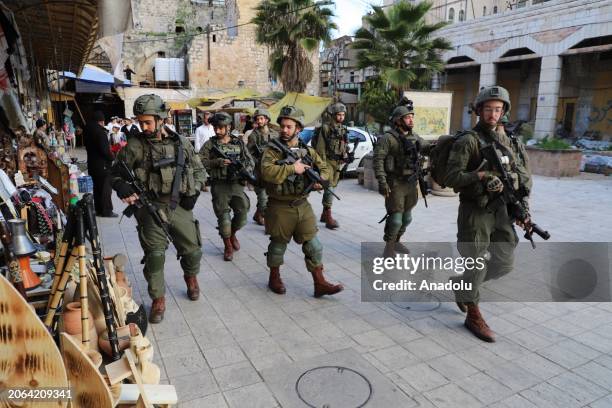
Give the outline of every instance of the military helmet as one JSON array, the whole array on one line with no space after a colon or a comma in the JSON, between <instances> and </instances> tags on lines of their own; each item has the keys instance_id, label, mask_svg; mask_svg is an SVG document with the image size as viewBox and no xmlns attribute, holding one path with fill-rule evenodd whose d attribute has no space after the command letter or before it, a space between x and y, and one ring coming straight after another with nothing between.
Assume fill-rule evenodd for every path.
<instances>
[{"instance_id":1,"label":"military helmet","mask_svg":"<svg viewBox=\"0 0 612 408\"><path fill-rule=\"evenodd\" d=\"M504 110L507 114L511 109L511 104L509 92L504 88L500 86L495 85L482 88L478 94L475 100L474 104L477 110L485 101L497 100L504 103Z\"/></svg>"},{"instance_id":2,"label":"military helmet","mask_svg":"<svg viewBox=\"0 0 612 408\"><path fill-rule=\"evenodd\" d=\"M268 110L261 108L259 108L255 110L253 117L255 119L259 116L263 116L267 118L269 122L271 120L271 116Z\"/></svg>"},{"instance_id":3,"label":"military helmet","mask_svg":"<svg viewBox=\"0 0 612 408\"><path fill-rule=\"evenodd\" d=\"M347 111L346 106L342 103L338 102L329 106L328 111L333 115L344 112L345 114Z\"/></svg>"},{"instance_id":4,"label":"military helmet","mask_svg":"<svg viewBox=\"0 0 612 408\"><path fill-rule=\"evenodd\" d=\"M304 112L300 109L294 106L286 105L281 110L279 115L277 119L277 123L281 125L281 120L285 118L291 119L298 123L300 127L304 128Z\"/></svg>"},{"instance_id":5,"label":"military helmet","mask_svg":"<svg viewBox=\"0 0 612 408\"><path fill-rule=\"evenodd\" d=\"M405 116L410 114L414 114L414 109L413 111L412 105L401 105L394 108L390 118L390 122L394 123L397 119L403 118Z\"/></svg>"},{"instance_id":6,"label":"military helmet","mask_svg":"<svg viewBox=\"0 0 612 408\"><path fill-rule=\"evenodd\" d=\"M230 126L232 123L232 118L228 113L224 112L216 112L209 121L214 127L226 126Z\"/></svg>"},{"instance_id":7,"label":"military helmet","mask_svg":"<svg viewBox=\"0 0 612 408\"><path fill-rule=\"evenodd\" d=\"M134 103L133 110L135 115L152 115L162 117L167 117L168 109L164 101L158 95L152 94L145 94L147 95L142 95L137 98Z\"/></svg>"}]
</instances>

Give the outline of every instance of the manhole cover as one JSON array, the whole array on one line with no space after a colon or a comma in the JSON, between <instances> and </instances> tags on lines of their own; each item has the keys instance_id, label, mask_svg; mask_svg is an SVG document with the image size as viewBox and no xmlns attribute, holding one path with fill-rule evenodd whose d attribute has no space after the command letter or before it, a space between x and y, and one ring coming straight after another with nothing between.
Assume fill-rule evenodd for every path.
<instances>
[{"instance_id":1,"label":"manhole cover","mask_svg":"<svg viewBox=\"0 0 612 408\"><path fill-rule=\"evenodd\" d=\"M300 399L308 406L314 408L357 408L365 406L372 396L372 386L369 380L359 372L349 368L338 366L323 366L311 369L301 374L296 383L296 391Z\"/></svg>"},{"instance_id":2,"label":"manhole cover","mask_svg":"<svg viewBox=\"0 0 612 408\"><path fill-rule=\"evenodd\" d=\"M394 307L404 310L420 312L431 311L438 309L441 305L440 300L434 295L430 293L420 292L415 292L407 296L404 294L392 294L390 297L391 302Z\"/></svg>"}]
</instances>

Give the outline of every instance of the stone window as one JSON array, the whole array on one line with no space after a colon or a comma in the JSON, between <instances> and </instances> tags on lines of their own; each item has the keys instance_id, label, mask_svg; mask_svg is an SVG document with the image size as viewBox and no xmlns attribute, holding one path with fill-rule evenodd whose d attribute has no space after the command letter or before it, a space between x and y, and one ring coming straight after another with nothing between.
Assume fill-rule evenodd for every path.
<instances>
[{"instance_id":1,"label":"stone window","mask_svg":"<svg viewBox=\"0 0 612 408\"><path fill-rule=\"evenodd\" d=\"M493 14L497 14L498 10L498 8L499 7L495 6L493 8Z\"/></svg>"},{"instance_id":2,"label":"stone window","mask_svg":"<svg viewBox=\"0 0 612 408\"><path fill-rule=\"evenodd\" d=\"M487 9L486 6L483 6L483 16L486 16Z\"/></svg>"},{"instance_id":3,"label":"stone window","mask_svg":"<svg viewBox=\"0 0 612 408\"><path fill-rule=\"evenodd\" d=\"M460 10L459 12L459 16L458 20L460 21L464 21L465 19L465 14L464 10Z\"/></svg>"},{"instance_id":4,"label":"stone window","mask_svg":"<svg viewBox=\"0 0 612 408\"><path fill-rule=\"evenodd\" d=\"M454 8L451 7L449 10L448 19L450 21L454 21L454 15L455 13Z\"/></svg>"}]
</instances>

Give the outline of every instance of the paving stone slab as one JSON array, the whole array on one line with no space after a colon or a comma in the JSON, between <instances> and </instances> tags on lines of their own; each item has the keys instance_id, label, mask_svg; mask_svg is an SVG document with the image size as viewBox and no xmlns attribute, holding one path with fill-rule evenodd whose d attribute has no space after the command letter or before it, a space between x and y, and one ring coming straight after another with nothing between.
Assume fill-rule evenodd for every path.
<instances>
[{"instance_id":1,"label":"paving stone slab","mask_svg":"<svg viewBox=\"0 0 612 408\"><path fill-rule=\"evenodd\" d=\"M366 403L373 407L395 407L414 406L414 401L387 378L381 374L369 363L354 350L347 349L291 364L283 365L264 370L262 374L265 382L279 402L283 408L300 407L310 406L301 399L296 389L311 406L320 407L326 404L330 407L351 407L358 406L357 402Z\"/></svg>"}]
</instances>

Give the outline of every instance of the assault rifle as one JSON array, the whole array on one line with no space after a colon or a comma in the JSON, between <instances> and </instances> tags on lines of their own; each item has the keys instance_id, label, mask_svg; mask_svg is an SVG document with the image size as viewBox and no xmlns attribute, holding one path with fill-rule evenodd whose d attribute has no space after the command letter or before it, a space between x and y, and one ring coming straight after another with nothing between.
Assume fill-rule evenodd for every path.
<instances>
[{"instance_id":1,"label":"assault rifle","mask_svg":"<svg viewBox=\"0 0 612 408\"><path fill-rule=\"evenodd\" d=\"M409 181L418 180L419 189L425 205L428 209L428 204L426 196L428 195L428 186L424 176L427 174L427 170L423 169L423 159L420 153L420 144L418 141L414 142L404 137L400 137L401 141L403 144L404 150L408 157L415 157L414 166L414 174L407 180Z\"/></svg>"},{"instance_id":2,"label":"assault rifle","mask_svg":"<svg viewBox=\"0 0 612 408\"><path fill-rule=\"evenodd\" d=\"M510 177L504 166L498 153L493 144L490 144L482 149L483 156L490 162L498 174L503 185L503 189L501 193L488 207L495 209L503 205L507 206L509 217L522 223L525 233L524 237L530 241L533 248L537 248L532 238L534 232L546 241L550 238L550 234L546 231L542 230L538 225L532 222L526 205L522 200L527 195L516 190ZM501 150L506 150L501 146Z\"/></svg>"},{"instance_id":3,"label":"assault rifle","mask_svg":"<svg viewBox=\"0 0 612 408\"><path fill-rule=\"evenodd\" d=\"M225 160L229 160L230 162L229 167L230 173L237 174L241 179L246 181L253 185L257 185L257 179L252 173L248 171L244 165L240 160L238 155L229 155L220 150L217 145L213 144L212 150L214 151L216 155Z\"/></svg>"},{"instance_id":4,"label":"assault rifle","mask_svg":"<svg viewBox=\"0 0 612 408\"><path fill-rule=\"evenodd\" d=\"M128 167L126 162L120 159L118 162L121 177L130 185L139 198L134 204L130 205L123 211L123 215L129 218L133 216L136 210L144 207L155 222L163 231L168 240L174 244L174 241L169 231L169 222L166 214L154 201L156 195L145 188L141 181L137 178L132 170Z\"/></svg>"},{"instance_id":5,"label":"assault rifle","mask_svg":"<svg viewBox=\"0 0 612 408\"><path fill-rule=\"evenodd\" d=\"M310 167L304 173L310 181L310 185L303 191L305 195L309 193L313 190L315 184L320 184L326 192L327 191L337 199L341 200L330 188L329 181L323 180L319 174L313 169L314 165L314 161L309 154L302 158L298 157L293 151L277 139L275 138L270 140L270 146L284 154L285 158L276 162L276 165L293 164L299 160Z\"/></svg>"}]
</instances>

